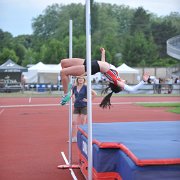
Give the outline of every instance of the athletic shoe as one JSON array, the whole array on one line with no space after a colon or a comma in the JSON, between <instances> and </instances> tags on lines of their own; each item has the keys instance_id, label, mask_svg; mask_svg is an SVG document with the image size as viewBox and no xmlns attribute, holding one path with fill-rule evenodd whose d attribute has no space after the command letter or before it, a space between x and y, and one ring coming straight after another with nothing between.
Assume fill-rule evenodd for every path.
<instances>
[{"instance_id":1,"label":"athletic shoe","mask_svg":"<svg viewBox=\"0 0 180 180\"><path fill-rule=\"evenodd\" d=\"M68 86L68 93L66 95L62 96L62 98L60 102L61 105L65 105L66 103L70 101L71 97L71 93L72 87L73 87L71 83L69 83Z\"/></svg>"},{"instance_id":2,"label":"athletic shoe","mask_svg":"<svg viewBox=\"0 0 180 180\"><path fill-rule=\"evenodd\" d=\"M62 96L62 98L60 102L61 105L65 105L66 103L70 101L71 97L71 92L68 92L66 95Z\"/></svg>"}]
</instances>

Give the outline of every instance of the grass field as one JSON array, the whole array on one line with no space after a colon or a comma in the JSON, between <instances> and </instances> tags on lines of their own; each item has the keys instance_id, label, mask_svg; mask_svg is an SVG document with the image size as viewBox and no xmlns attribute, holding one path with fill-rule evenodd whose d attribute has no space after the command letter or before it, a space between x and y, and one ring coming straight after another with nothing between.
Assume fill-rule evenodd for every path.
<instances>
[{"instance_id":1,"label":"grass field","mask_svg":"<svg viewBox=\"0 0 180 180\"><path fill-rule=\"evenodd\" d=\"M141 105L145 107L169 107L168 111L171 112L175 113L180 114L180 103L175 103L171 102L173 103L139 103L137 104Z\"/></svg>"}]
</instances>

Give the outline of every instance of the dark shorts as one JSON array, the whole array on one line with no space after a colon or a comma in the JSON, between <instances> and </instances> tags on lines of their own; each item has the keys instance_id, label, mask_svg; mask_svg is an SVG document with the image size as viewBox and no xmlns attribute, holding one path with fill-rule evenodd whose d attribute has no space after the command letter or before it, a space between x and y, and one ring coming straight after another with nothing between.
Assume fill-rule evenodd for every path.
<instances>
[{"instance_id":1,"label":"dark shorts","mask_svg":"<svg viewBox=\"0 0 180 180\"><path fill-rule=\"evenodd\" d=\"M80 114L87 115L87 107L81 107L75 108L74 106L74 110L73 114Z\"/></svg>"},{"instance_id":2,"label":"dark shorts","mask_svg":"<svg viewBox=\"0 0 180 180\"><path fill-rule=\"evenodd\" d=\"M97 60L93 60L92 62L91 60L91 75L96 74L96 73L100 72L100 68L98 63ZM83 64L85 67L85 72L87 72L86 61L86 59Z\"/></svg>"}]
</instances>

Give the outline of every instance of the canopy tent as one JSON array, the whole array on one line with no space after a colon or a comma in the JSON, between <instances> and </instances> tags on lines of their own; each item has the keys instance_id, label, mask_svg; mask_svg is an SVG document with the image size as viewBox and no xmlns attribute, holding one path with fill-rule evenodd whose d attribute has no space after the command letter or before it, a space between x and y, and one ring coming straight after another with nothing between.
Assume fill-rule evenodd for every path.
<instances>
[{"instance_id":1,"label":"canopy tent","mask_svg":"<svg viewBox=\"0 0 180 180\"><path fill-rule=\"evenodd\" d=\"M59 80L59 78L60 70L62 69L60 64L45 64L41 62L38 63L32 66L28 69L28 73L23 73L25 76L26 82L29 83L48 83L57 84Z\"/></svg>"},{"instance_id":2,"label":"canopy tent","mask_svg":"<svg viewBox=\"0 0 180 180\"><path fill-rule=\"evenodd\" d=\"M34 65L29 68L28 67L28 71L35 70L39 72L40 71L46 68L46 65L43 63L42 62L38 62L38 63Z\"/></svg>"},{"instance_id":3,"label":"canopy tent","mask_svg":"<svg viewBox=\"0 0 180 180\"><path fill-rule=\"evenodd\" d=\"M117 72L121 74L121 73L126 74L138 74L139 72L139 71L128 66L124 63L116 69L119 71Z\"/></svg>"},{"instance_id":4,"label":"canopy tent","mask_svg":"<svg viewBox=\"0 0 180 180\"><path fill-rule=\"evenodd\" d=\"M27 68L21 66L17 64L10 59L8 59L5 63L0 66L0 79L6 79L4 78L9 77L9 79L11 79L15 80L19 82L21 81L21 76L22 72L26 72L28 71Z\"/></svg>"},{"instance_id":5,"label":"canopy tent","mask_svg":"<svg viewBox=\"0 0 180 180\"><path fill-rule=\"evenodd\" d=\"M138 81L139 77L139 71L130 67L124 63L120 66L116 68L118 69L117 70L119 74L119 75L121 78L126 80L128 82L126 83L132 84L136 84L139 80Z\"/></svg>"},{"instance_id":6,"label":"canopy tent","mask_svg":"<svg viewBox=\"0 0 180 180\"><path fill-rule=\"evenodd\" d=\"M10 59L8 60L3 64L0 66L0 72L27 72L27 68L20 66L14 62Z\"/></svg>"}]
</instances>

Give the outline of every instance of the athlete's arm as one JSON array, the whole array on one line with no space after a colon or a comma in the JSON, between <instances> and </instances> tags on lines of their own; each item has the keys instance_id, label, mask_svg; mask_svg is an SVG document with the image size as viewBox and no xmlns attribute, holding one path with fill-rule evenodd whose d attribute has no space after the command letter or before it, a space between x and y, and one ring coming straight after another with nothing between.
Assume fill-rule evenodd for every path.
<instances>
[{"instance_id":1,"label":"athlete's arm","mask_svg":"<svg viewBox=\"0 0 180 180\"><path fill-rule=\"evenodd\" d=\"M124 86L124 90L130 92L135 92L136 91L144 85L145 83L146 82L142 81L141 82L134 86L130 86L126 84Z\"/></svg>"},{"instance_id":2,"label":"athlete's arm","mask_svg":"<svg viewBox=\"0 0 180 180\"><path fill-rule=\"evenodd\" d=\"M125 83L123 88L125 88L123 89L129 92L134 92L138 90L140 88L148 81L149 75L150 74L146 73L143 75L143 80L141 82L134 86L130 86L126 84Z\"/></svg>"},{"instance_id":3,"label":"athlete's arm","mask_svg":"<svg viewBox=\"0 0 180 180\"><path fill-rule=\"evenodd\" d=\"M101 61L105 62L105 49L104 48L100 48L101 54Z\"/></svg>"}]
</instances>

